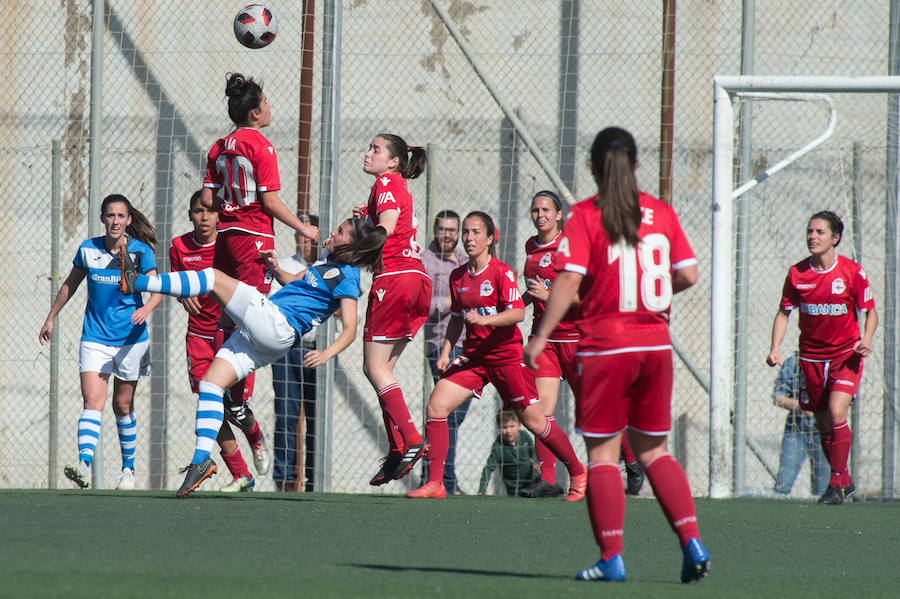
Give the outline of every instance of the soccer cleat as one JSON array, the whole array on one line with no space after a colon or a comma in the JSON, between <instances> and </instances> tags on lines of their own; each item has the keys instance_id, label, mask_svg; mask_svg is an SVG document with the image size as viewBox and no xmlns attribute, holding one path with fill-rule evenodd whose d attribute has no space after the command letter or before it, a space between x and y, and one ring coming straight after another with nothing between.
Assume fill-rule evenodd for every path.
<instances>
[{"instance_id":1,"label":"soccer cleat","mask_svg":"<svg viewBox=\"0 0 900 599\"><path fill-rule=\"evenodd\" d=\"M586 470L583 474L570 476L570 484L568 492L564 500L573 502L580 501L584 498L587 485L587 473Z\"/></svg>"},{"instance_id":2,"label":"soccer cleat","mask_svg":"<svg viewBox=\"0 0 900 599\"><path fill-rule=\"evenodd\" d=\"M243 429L251 429L255 420L254 415L247 401L243 401L239 403L234 403L230 390L226 390L223 397L223 404L226 411L226 415L229 419Z\"/></svg>"},{"instance_id":3,"label":"soccer cleat","mask_svg":"<svg viewBox=\"0 0 900 599\"><path fill-rule=\"evenodd\" d=\"M442 499L446 498L446 491L444 485L440 482L433 482L429 481L419 488L407 493L407 498L423 498Z\"/></svg>"},{"instance_id":4,"label":"soccer cleat","mask_svg":"<svg viewBox=\"0 0 900 599\"><path fill-rule=\"evenodd\" d=\"M134 282L138 274L137 268L132 259L130 254L127 250L127 238L123 238L123 242L119 246L119 251L117 257L120 269L120 277L119 290L122 295L131 295L135 293Z\"/></svg>"},{"instance_id":5,"label":"soccer cleat","mask_svg":"<svg viewBox=\"0 0 900 599\"><path fill-rule=\"evenodd\" d=\"M681 582L688 583L706 577L710 563L710 557L704 546L698 537L691 538L683 549L683 564L681 574Z\"/></svg>"},{"instance_id":6,"label":"soccer cleat","mask_svg":"<svg viewBox=\"0 0 900 599\"><path fill-rule=\"evenodd\" d=\"M625 566L621 554L617 554L608 560L600 560L592 566L578 572L575 576L576 580L585 581L609 581L620 582L625 580L626 576Z\"/></svg>"},{"instance_id":7,"label":"soccer cleat","mask_svg":"<svg viewBox=\"0 0 900 599\"><path fill-rule=\"evenodd\" d=\"M369 484L373 486L379 486L385 484L393 479L393 475L403 458L403 453L397 450L392 449L387 456L381 459L381 467L377 474L371 479Z\"/></svg>"},{"instance_id":8,"label":"soccer cleat","mask_svg":"<svg viewBox=\"0 0 900 599\"><path fill-rule=\"evenodd\" d=\"M135 486L135 476L133 468L123 468L119 481L116 487L117 490L134 490Z\"/></svg>"},{"instance_id":9,"label":"soccer cleat","mask_svg":"<svg viewBox=\"0 0 900 599\"><path fill-rule=\"evenodd\" d=\"M563 493L562 489L557 485L549 483L543 480L539 480L531 485L523 488L519 491L519 496L525 498L553 498L557 497Z\"/></svg>"},{"instance_id":10,"label":"soccer cleat","mask_svg":"<svg viewBox=\"0 0 900 599\"><path fill-rule=\"evenodd\" d=\"M638 495L644 483L644 473L638 461L633 461L635 462L626 463L625 467L627 479L626 493L630 495Z\"/></svg>"},{"instance_id":11,"label":"soccer cleat","mask_svg":"<svg viewBox=\"0 0 900 599\"><path fill-rule=\"evenodd\" d=\"M258 474L265 475L269 470L271 463L269 454L264 445L264 440L260 440L258 444L252 447L253 460L255 468Z\"/></svg>"},{"instance_id":12,"label":"soccer cleat","mask_svg":"<svg viewBox=\"0 0 900 599\"><path fill-rule=\"evenodd\" d=\"M421 443L413 444L407 446L401 460L398 464L392 476L392 480L398 480L404 477L422 457L426 455L430 449L430 445L424 439ZM443 485L440 486L443 490Z\"/></svg>"},{"instance_id":13,"label":"soccer cleat","mask_svg":"<svg viewBox=\"0 0 900 599\"><path fill-rule=\"evenodd\" d=\"M839 505L843 503L845 498L843 488L839 485L829 485L825 492L823 494L818 500L818 504L833 505Z\"/></svg>"},{"instance_id":14,"label":"soccer cleat","mask_svg":"<svg viewBox=\"0 0 900 599\"><path fill-rule=\"evenodd\" d=\"M855 485L851 482L847 485L842 487L842 491L844 496L844 501L856 501L855 497L852 497L855 495L856 491Z\"/></svg>"},{"instance_id":15,"label":"soccer cleat","mask_svg":"<svg viewBox=\"0 0 900 599\"><path fill-rule=\"evenodd\" d=\"M200 464L190 464L179 471L182 473L186 473L185 478L181 486L177 492L175 497L182 498L190 494L205 480L217 472L217 466L211 457L207 456Z\"/></svg>"},{"instance_id":16,"label":"soccer cleat","mask_svg":"<svg viewBox=\"0 0 900 599\"><path fill-rule=\"evenodd\" d=\"M91 482L91 466L81 460L76 466L67 465L64 469L64 473L67 478L76 484L79 488L84 489L89 487Z\"/></svg>"},{"instance_id":17,"label":"soccer cleat","mask_svg":"<svg viewBox=\"0 0 900 599\"><path fill-rule=\"evenodd\" d=\"M245 475L241 475L234 478L232 482L220 489L220 492L231 493L248 491L248 492L253 490L255 485L255 480L251 477Z\"/></svg>"}]
</instances>

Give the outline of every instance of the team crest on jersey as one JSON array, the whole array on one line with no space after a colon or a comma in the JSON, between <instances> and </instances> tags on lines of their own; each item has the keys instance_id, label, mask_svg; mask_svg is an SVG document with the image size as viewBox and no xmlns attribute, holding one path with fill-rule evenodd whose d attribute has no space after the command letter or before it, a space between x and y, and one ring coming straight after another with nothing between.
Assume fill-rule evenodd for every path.
<instances>
[{"instance_id":1,"label":"team crest on jersey","mask_svg":"<svg viewBox=\"0 0 900 599\"><path fill-rule=\"evenodd\" d=\"M832 281L831 290L833 294L842 294L846 290L846 286L841 278L837 278Z\"/></svg>"},{"instance_id":2,"label":"team crest on jersey","mask_svg":"<svg viewBox=\"0 0 900 599\"><path fill-rule=\"evenodd\" d=\"M378 180L380 181L382 185L386 186L390 183L391 179L389 177L383 176Z\"/></svg>"},{"instance_id":3,"label":"team crest on jersey","mask_svg":"<svg viewBox=\"0 0 900 599\"><path fill-rule=\"evenodd\" d=\"M386 292L386 290L382 288L375 290L375 292L380 302L383 298Z\"/></svg>"},{"instance_id":4,"label":"team crest on jersey","mask_svg":"<svg viewBox=\"0 0 900 599\"><path fill-rule=\"evenodd\" d=\"M337 268L333 268L329 270L323 275L322 274L323 279L327 280L335 277L339 275L341 271Z\"/></svg>"},{"instance_id":5,"label":"team crest on jersey","mask_svg":"<svg viewBox=\"0 0 900 599\"><path fill-rule=\"evenodd\" d=\"M490 281L486 280L482 282L480 289L480 296L484 297L492 295L494 291Z\"/></svg>"},{"instance_id":6,"label":"team crest on jersey","mask_svg":"<svg viewBox=\"0 0 900 599\"><path fill-rule=\"evenodd\" d=\"M552 261L552 253L547 251L541 258L539 262L539 267L544 268L550 265Z\"/></svg>"}]
</instances>

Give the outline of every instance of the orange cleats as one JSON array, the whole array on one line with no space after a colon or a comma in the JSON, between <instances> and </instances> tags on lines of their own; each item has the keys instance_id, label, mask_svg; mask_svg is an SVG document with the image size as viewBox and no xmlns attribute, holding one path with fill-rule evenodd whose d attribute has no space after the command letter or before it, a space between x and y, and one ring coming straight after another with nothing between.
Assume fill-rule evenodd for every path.
<instances>
[{"instance_id":1,"label":"orange cleats","mask_svg":"<svg viewBox=\"0 0 900 599\"><path fill-rule=\"evenodd\" d=\"M409 492L406 496L410 498L423 498L442 499L446 498L446 490L443 483L430 481L421 487L415 490Z\"/></svg>"},{"instance_id":2,"label":"orange cleats","mask_svg":"<svg viewBox=\"0 0 900 599\"><path fill-rule=\"evenodd\" d=\"M565 498L566 501L580 501L584 498L587 485L587 470L583 474L570 476L570 486L566 497Z\"/></svg>"}]
</instances>

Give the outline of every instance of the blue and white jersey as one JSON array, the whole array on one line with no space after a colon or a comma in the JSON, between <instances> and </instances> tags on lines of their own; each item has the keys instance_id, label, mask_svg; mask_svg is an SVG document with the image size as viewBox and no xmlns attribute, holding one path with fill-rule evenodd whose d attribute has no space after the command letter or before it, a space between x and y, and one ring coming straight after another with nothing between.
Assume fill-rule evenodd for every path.
<instances>
[{"instance_id":1,"label":"blue and white jersey","mask_svg":"<svg viewBox=\"0 0 900 599\"><path fill-rule=\"evenodd\" d=\"M73 261L74 266L86 272L87 286L87 303L83 322L82 341L95 342L111 346L118 346L136 343L148 339L146 324L134 325L130 320L133 312L143 305L141 294L123 295L119 292L120 270L117 257L106 249L103 236L83 241ZM151 248L143 242L128 237L127 250L143 275L157 268L155 257Z\"/></svg>"},{"instance_id":2,"label":"blue and white jersey","mask_svg":"<svg viewBox=\"0 0 900 599\"><path fill-rule=\"evenodd\" d=\"M281 311L298 334L298 338L328 319L340 306L340 299L345 298L358 299L360 292L360 271L358 267L332 261L325 255L309 267L302 278L289 283L269 298Z\"/></svg>"}]
</instances>

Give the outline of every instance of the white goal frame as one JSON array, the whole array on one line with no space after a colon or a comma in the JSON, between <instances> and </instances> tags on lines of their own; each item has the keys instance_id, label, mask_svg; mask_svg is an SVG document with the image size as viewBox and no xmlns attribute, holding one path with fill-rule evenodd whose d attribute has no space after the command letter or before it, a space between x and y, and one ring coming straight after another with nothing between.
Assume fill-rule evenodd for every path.
<instances>
[{"instance_id":1,"label":"white goal frame","mask_svg":"<svg viewBox=\"0 0 900 599\"><path fill-rule=\"evenodd\" d=\"M714 80L712 226L712 272L710 318L710 409L709 456L709 496L713 498L732 497L733 474L731 461L734 439L729 417L734 398L734 378L735 364L733 347L734 321L733 315L735 281L734 256L734 242L732 235L734 200L743 193L818 145L831 134L828 130L821 136L750 182L742 182L737 190L733 189L734 113L733 99L738 95L756 96L772 93L782 94L813 93L900 93L900 76L843 77L821 76L715 76ZM833 114L829 129L833 128Z\"/></svg>"}]
</instances>

